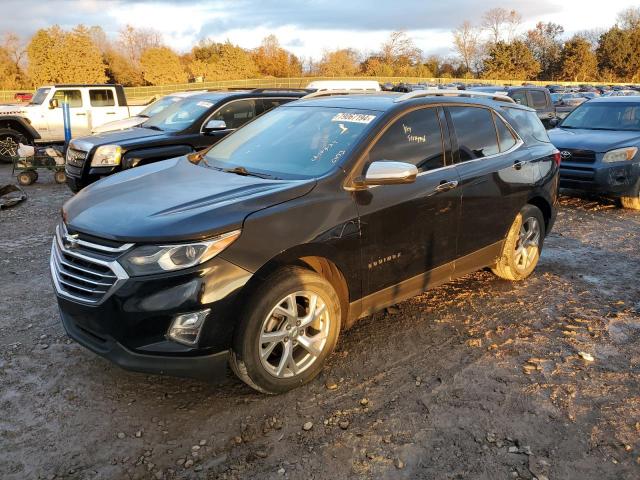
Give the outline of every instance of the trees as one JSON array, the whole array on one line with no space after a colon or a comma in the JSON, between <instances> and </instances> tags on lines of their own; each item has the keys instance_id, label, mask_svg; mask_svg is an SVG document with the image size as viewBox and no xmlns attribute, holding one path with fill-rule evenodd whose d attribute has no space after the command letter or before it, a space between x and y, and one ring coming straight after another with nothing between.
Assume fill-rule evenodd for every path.
<instances>
[{"instance_id":1,"label":"trees","mask_svg":"<svg viewBox=\"0 0 640 480\"><path fill-rule=\"evenodd\" d=\"M189 69L194 77L203 77L207 80L215 80L238 79L252 78L258 75L258 69L251 54L237 45L233 45L228 41L224 43L218 43L209 40L205 41L201 41L200 44L192 49L191 55L193 59L189 64Z\"/></svg>"},{"instance_id":2,"label":"trees","mask_svg":"<svg viewBox=\"0 0 640 480\"><path fill-rule=\"evenodd\" d=\"M477 72L481 55L481 48L479 37L479 30L468 21L464 21L458 28L453 31L454 43L455 50L461 58L467 73Z\"/></svg>"},{"instance_id":3,"label":"trees","mask_svg":"<svg viewBox=\"0 0 640 480\"><path fill-rule=\"evenodd\" d=\"M104 83L107 79L105 74L106 68L100 51L91 38L87 28L81 25L68 32L66 32L57 26L37 31L31 40L27 48L30 76L35 85L50 83Z\"/></svg>"},{"instance_id":4,"label":"trees","mask_svg":"<svg viewBox=\"0 0 640 480\"><path fill-rule=\"evenodd\" d=\"M498 42L490 47L488 57L484 63L484 70L483 77L489 79L510 79L529 80L535 78L540 70L540 65L533 56L532 52L528 49L524 42L520 41L515 41L511 43Z\"/></svg>"},{"instance_id":5,"label":"trees","mask_svg":"<svg viewBox=\"0 0 640 480\"><path fill-rule=\"evenodd\" d=\"M576 82L592 80L596 78L597 72L597 59L595 53L592 51L590 42L583 38L576 36L565 43L561 53L560 65L561 79Z\"/></svg>"},{"instance_id":6,"label":"trees","mask_svg":"<svg viewBox=\"0 0 640 480\"><path fill-rule=\"evenodd\" d=\"M522 17L517 11L513 10L509 11L503 8L499 7L490 9L483 14L482 21L482 25L490 34L489 43L494 44L503 41L509 42L514 39L517 30L522 21Z\"/></svg>"},{"instance_id":7,"label":"trees","mask_svg":"<svg viewBox=\"0 0 640 480\"><path fill-rule=\"evenodd\" d=\"M609 81L618 81L633 80L638 78L638 60L640 56L640 29L628 30L621 29L616 25L603 34L600 38L599 46L596 51L599 69L605 79Z\"/></svg>"},{"instance_id":8,"label":"trees","mask_svg":"<svg viewBox=\"0 0 640 480\"><path fill-rule=\"evenodd\" d=\"M328 77L337 76L352 76L357 74L360 68L358 54L354 49L340 49L333 51L325 51L322 58L317 67L319 75Z\"/></svg>"},{"instance_id":9,"label":"trees","mask_svg":"<svg viewBox=\"0 0 640 480\"><path fill-rule=\"evenodd\" d=\"M174 51L167 47L154 47L145 50L140 57L140 61L143 77L145 81L152 85L160 85L182 83L186 82L188 78L179 57Z\"/></svg>"},{"instance_id":10,"label":"trees","mask_svg":"<svg viewBox=\"0 0 640 480\"><path fill-rule=\"evenodd\" d=\"M254 50L253 57L260 73L264 75L278 77L297 76L301 75L302 71L301 63L298 58L281 47L277 38L275 35L269 35L263 39L261 46Z\"/></svg>"},{"instance_id":11,"label":"trees","mask_svg":"<svg viewBox=\"0 0 640 480\"><path fill-rule=\"evenodd\" d=\"M557 78L559 74L559 67L562 44L560 38L564 32L564 28L561 25L550 22L546 23L542 22L537 22L535 28L526 32L524 42L531 51L534 57L540 63L540 77L546 79L552 80Z\"/></svg>"}]
</instances>

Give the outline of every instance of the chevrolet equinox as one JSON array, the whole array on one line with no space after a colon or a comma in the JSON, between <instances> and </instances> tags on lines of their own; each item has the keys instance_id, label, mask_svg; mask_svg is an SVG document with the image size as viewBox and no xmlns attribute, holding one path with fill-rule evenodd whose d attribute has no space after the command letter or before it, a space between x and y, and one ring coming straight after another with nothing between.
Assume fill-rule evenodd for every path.
<instances>
[{"instance_id":1,"label":"chevrolet equinox","mask_svg":"<svg viewBox=\"0 0 640 480\"><path fill-rule=\"evenodd\" d=\"M560 158L535 111L504 97L473 92L419 91L405 94L312 95L268 112L235 131L206 151L135 168L95 182L66 203L52 245L50 265L64 328L74 340L123 367L138 371L212 379L230 367L249 386L266 393L283 393L318 376L341 331L358 319L462 275L488 266L501 279L524 280L536 267L544 240L554 222Z\"/></svg>"}]
</instances>

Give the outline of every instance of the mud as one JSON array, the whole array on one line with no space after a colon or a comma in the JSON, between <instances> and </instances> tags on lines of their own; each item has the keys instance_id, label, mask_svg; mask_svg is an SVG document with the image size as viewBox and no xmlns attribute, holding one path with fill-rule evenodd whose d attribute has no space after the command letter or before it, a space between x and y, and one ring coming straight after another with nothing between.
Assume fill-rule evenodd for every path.
<instances>
[{"instance_id":1,"label":"mud","mask_svg":"<svg viewBox=\"0 0 640 480\"><path fill-rule=\"evenodd\" d=\"M348 478L497 479L640 479L640 224L640 212L625 211L604 200L564 198L554 232L547 239L538 269L529 280L517 284L499 280L487 271L472 274L361 321L343 335L322 376L310 384L280 397L257 394L230 375L219 385L125 372L67 339L59 321L47 271L50 240L62 203L71 196L65 186L56 185L49 174L43 174L36 185L25 188L29 200L0 213L0 479L164 479L237 478L344 479ZM9 182L10 167L0 165L0 184ZM592 363L580 357L579 351L593 356Z\"/></svg>"}]
</instances>

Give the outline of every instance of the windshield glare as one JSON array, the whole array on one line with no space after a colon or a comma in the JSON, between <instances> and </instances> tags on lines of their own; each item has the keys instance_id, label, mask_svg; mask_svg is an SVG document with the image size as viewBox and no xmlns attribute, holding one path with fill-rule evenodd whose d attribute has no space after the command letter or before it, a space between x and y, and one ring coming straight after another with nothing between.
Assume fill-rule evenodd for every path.
<instances>
[{"instance_id":1,"label":"windshield glare","mask_svg":"<svg viewBox=\"0 0 640 480\"><path fill-rule=\"evenodd\" d=\"M349 109L321 107L280 107L269 112L230 135L210 149L206 155L204 164L211 167L224 169L238 167L243 167L249 171L272 175L278 178L300 179L313 178L326 174L343 161L357 140L376 117L377 112Z\"/></svg>"},{"instance_id":2,"label":"windshield glare","mask_svg":"<svg viewBox=\"0 0 640 480\"><path fill-rule=\"evenodd\" d=\"M154 102L141 111L139 115L142 116L150 117L161 112L171 105L182 100L182 97L172 96L168 96L160 99Z\"/></svg>"},{"instance_id":3,"label":"windshield glare","mask_svg":"<svg viewBox=\"0 0 640 480\"><path fill-rule=\"evenodd\" d=\"M563 128L588 129L623 130L632 131L640 131L640 102L636 103L584 103L571 112L560 125Z\"/></svg>"},{"instance_id":4,"label":"windshield glare","mask_svg":"<svg viewBox=\"0 0 640 480\"><path fill-rule=\"evenodd\" d=\"M199 118L212 108L215 102L199 98L189 98L172 104L164 109L142 124L143 127L160 129L160 130L176 132L188 128Z\"/></svg>"},{"instance_id":5,"label":"windshield glare","mask_svg":"<svg viewBox=\"0 0 640 480\"><path fill-rule=\"evenodd\" d=\"M41 105L44 101L50 91L50 88L39 88L33 96L30 102L31 105Z\"/></svg>"}]
</instances>

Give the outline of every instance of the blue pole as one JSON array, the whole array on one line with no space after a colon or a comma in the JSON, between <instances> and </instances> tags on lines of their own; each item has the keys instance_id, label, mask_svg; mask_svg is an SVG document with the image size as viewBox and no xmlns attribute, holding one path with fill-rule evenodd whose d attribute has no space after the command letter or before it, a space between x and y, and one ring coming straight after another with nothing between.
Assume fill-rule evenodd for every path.
<instances>
[{"instance_id":1,"label":"blue pole","mask_svg":"<svg viewBox=\"0 0 640 480\"><path fill-rule=\"evenodd\" d=\"M63 121L64 131L65 145L68 145L71 139L71 130L70 111L68 102L63 102L62 106L63 114Z\"/></svg>"}]
</instances>

